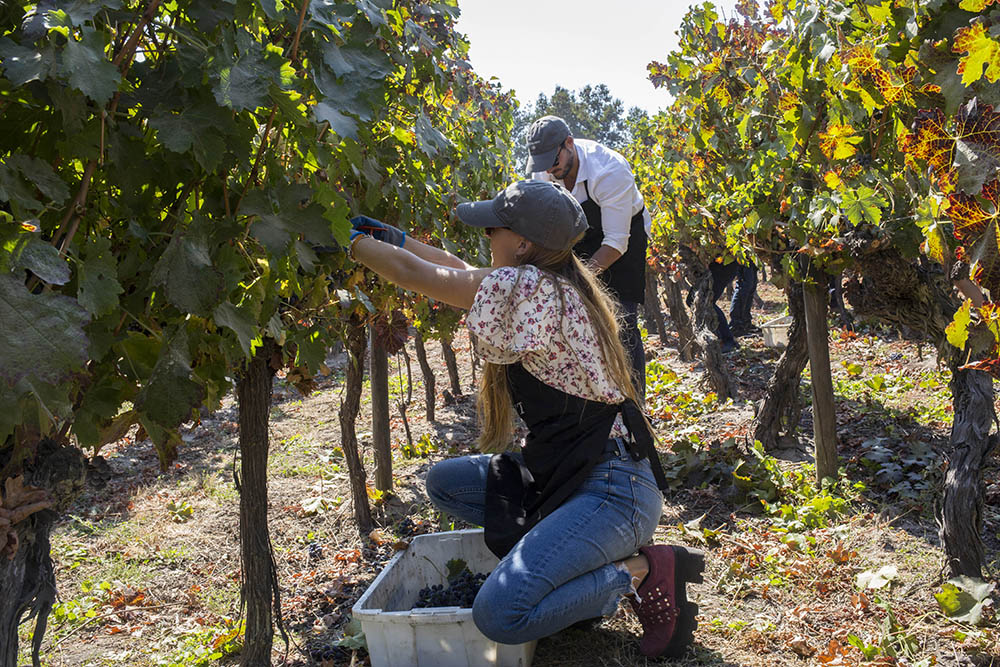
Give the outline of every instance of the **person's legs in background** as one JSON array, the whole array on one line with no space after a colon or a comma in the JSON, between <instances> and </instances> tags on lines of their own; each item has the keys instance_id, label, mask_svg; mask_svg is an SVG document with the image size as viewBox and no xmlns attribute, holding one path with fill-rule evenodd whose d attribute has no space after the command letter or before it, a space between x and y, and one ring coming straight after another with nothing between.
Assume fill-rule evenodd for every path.
<instances>
[{"instance_id":1,"label":"person's legs in background","mask_svg":"<svg viewBox=\"0 0 1000 667\"><path fill-rule=\"evenodd\" d=\"M730 326L733 336L740 336L760 332L759 328L753 326L751 310L758 282L756 266L746 266L738 265L736 277L736 283L732 299L730 311Z\"/></svg>"},{"instance_id":2,"label":"person's legs in background","mask_svg":"<svg viewBox=\"0 0 1000 667\"><path fill-rule=\"evenodd\" d=\"M709 267L712 279L712 291L713 305L717 318L717 327L714 332L720 342L723 353L735 350L738 346L732 333L724 313L716 303L729 283L736 275L739 266L735 261L725 265L714 261Z\"/></svg>"}]
</instances>

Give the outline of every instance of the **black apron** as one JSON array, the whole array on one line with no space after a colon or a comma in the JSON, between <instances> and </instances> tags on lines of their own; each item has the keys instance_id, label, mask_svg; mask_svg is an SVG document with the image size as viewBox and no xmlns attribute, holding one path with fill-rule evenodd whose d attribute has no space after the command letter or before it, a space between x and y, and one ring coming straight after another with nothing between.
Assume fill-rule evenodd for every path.
<instances>
[{"instance_id":1,"label":"black apron","mask_svg":"<svg viewBox=\"0 0 1000 667\"><path fill-rule=\"evenodd\" d=\"M646 254L647 240L643 213L644 209L631 218L628 245L626 251L621 257L598 276L620 302L644 303ZM574 252L582 259L590 258L603 243L604 236L600 206L590 197L587 181L583 182L587 198L581 205L586 217L589 227L583 238L574 247Z\"/></svg>"},{"instance_id":2,"label":"black apron","mask_svg":"<svg viewBox=\"0 0 1000 667\"><path fill-rule=\"evenodd\" d=\"M630 399L620 404L607 404L576 397L543 383L517 363L506 367L508 383L515 408L528 427L529 433L522 448L523 464L512 454L498 454L491 458L487 477L485 512L485 542L492 552L501 558L536 524L566 501L578 488L604 453L615 418L620 412L633 439L627 447L634 460L649 458L659 489L666 490L667 486L650 433L637 406Z\"/></svg>"}]
</instances>

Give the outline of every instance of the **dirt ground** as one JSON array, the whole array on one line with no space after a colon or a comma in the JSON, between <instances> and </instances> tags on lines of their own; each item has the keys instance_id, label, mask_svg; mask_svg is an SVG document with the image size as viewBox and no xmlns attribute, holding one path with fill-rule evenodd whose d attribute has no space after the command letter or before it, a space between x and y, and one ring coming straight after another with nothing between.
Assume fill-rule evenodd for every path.
<instances>
[{"instance_id":1,"label":"dirt ground","mask_svg":"<svg viewBox=\"0 0 1000 667\"><path fill-rule=\"evenodd\" d=\"M811 428L807 370L802 389L805 406L796 439L770 455L755 455L746 437L779 351L764 346L761 335L741 338L741 349L727 358L739 384L740 400L721 403L705 393L698 365L679 362L672 337L647 336L649 409L661 440L664 464L677 482L665 504L656 540L685 544L707 550L706 582L689 588L701 611L693 648L678 664L732 666L809 665L1000 665L1000 642L990 600L982 606L982 626L944 616L936 599L946 579L933 513L945 464L951 410L947 372L936 367L934 347L905 339L900 333L860 322L854 332L833 326L831 338L843 480L827 495L810 491ZM105 448L92 463L87 491L52 536L60 597L42 646L43 665L194 665L235 663L239 629L239 497L232 480L237 451L236 409L230 396L221 410L187 426L178 462L161 473L151 444L127 439ZM465 334L456 339L463 395L452 397L438 343L428 342L438 393L436 422L425 420L421 374L410 342L414 386L407 416L414 443L409 446L396 404L405 393L406 372L400 356L391 363L392 441L395 455L393 494L371 501L380 530L362 538L354 525L338 421L344 354L330 357L331 372L307 398L277 380L271 417L270 526L289 650L276 634L274 664L366 665L366 651L332 647L345 633L352 605L393 555L393 544L417 534L462 527L436 512L427 500L422 479L434 461L472 451L476 435L471 352ZM537 643L535 667L661 664L638 654L638 621L626 606L595 627L569 629ZM1000 541L998 461L994 453L984 473L988 499L984 522L988 561L995 572ZM783 313L783 295L764 283L754 321L760 324ZM370 479L373 472L368 392L357 424ZM23 625L22 662L30 660L30 627ZM333 650L333 657L320 664L309 657L318 650Z\"/></svg>"}]
</instances>

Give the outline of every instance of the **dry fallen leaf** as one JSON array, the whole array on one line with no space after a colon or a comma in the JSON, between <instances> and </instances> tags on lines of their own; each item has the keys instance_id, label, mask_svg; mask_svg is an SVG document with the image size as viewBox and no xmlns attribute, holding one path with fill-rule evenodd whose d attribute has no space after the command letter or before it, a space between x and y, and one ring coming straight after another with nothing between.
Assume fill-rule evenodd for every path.
<instances>
[{"instance_id":1,"label":"dry fallen leaf","mask_svg":"<svg viewBox=\"0 0 1000 667\"><path fill-rule=\"evenodd\" d=\"M801 636L797 636L789 641L788 645L791 650L802 657L809 657L815 654L816 650L814 647L810 646L807 640Z\"/></svg>"}]
</instances>

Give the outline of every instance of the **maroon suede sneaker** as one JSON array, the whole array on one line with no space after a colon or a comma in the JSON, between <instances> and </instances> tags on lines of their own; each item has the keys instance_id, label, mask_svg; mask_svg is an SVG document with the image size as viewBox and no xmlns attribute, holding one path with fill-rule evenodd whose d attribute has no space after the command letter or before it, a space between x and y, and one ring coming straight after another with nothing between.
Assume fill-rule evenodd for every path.
<instances>
[{"instance_id":1,"label":"maroon suede sneaker","mask_svg":"<svg viewBox=\"0 0 1000 667\"><path fill-rule=\"evenodd\" d=\"M640 553L646 556L649 563L649 573L637 591L638 601L630 601L643 627L643 636L640 642L640 651L647 657L679 657L693 641L693 632L697 626L697 605L686 600L686 582L702 583L704 566L704 552L672 545L654 545L640 548Z\"/></svg>"}]
</instances>

